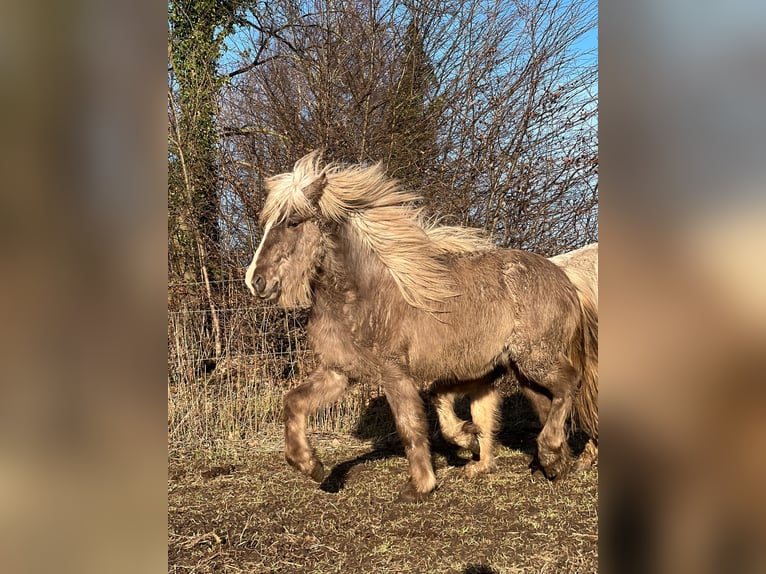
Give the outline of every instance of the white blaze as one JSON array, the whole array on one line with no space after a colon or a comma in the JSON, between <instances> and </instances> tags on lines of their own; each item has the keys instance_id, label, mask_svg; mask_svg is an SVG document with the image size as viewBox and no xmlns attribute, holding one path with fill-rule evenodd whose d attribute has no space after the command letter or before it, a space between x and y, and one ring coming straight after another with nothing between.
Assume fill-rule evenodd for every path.
<instances>
[{"instance_id":1,"label":"white blaze","mask_svg":"<svg viewBox=\"0 0 766 574\"><path fill-rule=\"evenodd\" d=\"M263 235L261 241L247 270L246 275L245 282L247 286L253 295L256 295L256 293L252 283L253 277L255 271L257 259L264 244L271 227L271 223L267 223L265 227Z\"/></svg>"}]
</instances>

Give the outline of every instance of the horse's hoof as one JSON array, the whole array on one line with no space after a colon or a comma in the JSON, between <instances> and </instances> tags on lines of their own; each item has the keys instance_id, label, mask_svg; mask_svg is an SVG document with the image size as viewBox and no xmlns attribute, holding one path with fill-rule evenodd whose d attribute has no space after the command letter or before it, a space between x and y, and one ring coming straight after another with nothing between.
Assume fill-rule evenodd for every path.
<instances>
[{"instance_id":1,"label":"horse's hoof","mask_svg":"<svg viewBox=\"0 0 766 574\"><path fill-rule=\"evenodd\" d=\"M560 481L564 479L567 475L569 470L568 466L560 462L545 468L543 470L548 480L555 483Z\"/></svg>"},{"instance_id":2,"label":"horse's hoof","mask_svg":"<svg viewBox=\"0 0 766 574\"><path fill-rule=\"evenodd\" d=\"M533 481L539 483L544 483L548 481L548 479L541 467L536 467L531 470L531 476Z\"/></svg>"},{"instance_id":3,"label":"horse's hoof","mask_svg":"<svg viewBox=\"0 0 766 574\"><path fill-rule=\"evenodd\" d=\"M320 483L324 482L325 475L325 471L323 465L320 461L315 461L309 475L315 482Z\"/></svg>"},{"instance_id":4,"label":"horse's hoof","mask_svg":"<svg viewBox=\"0 0 766 574\"><path fill-rule=\"evenodd\" d=\"M471 421L465 421L462 426L461 433L471 436L466 447L475 455L480 455L480 448L479 437L481 434L480 428Z\"/></svg>"},{"instance_id":5,"label":"horse's hoof","mask_svg":"<svg viewBox=\"0 0 766 574\"><path fill-rule=\"evenodd\" d=\"M571 459L567 445L564 441L562 445L554 449L538 450L538 460L547 478L553 482L561 480L568 474L571 464Z\"/></svg>"},{"instance_id":6,"label":"horse's hoof","mask_svg":"<svg viewBox=\"0 0 766 574\"><path fill-rule=\"evenodd\" d=\"M288 464L303 474L310 477L313 480L319 483L323 482L325 475L323 464L318 460L312 457L308 460L301 461L295 457L291 456L286 453L285 458Z\"/></svg>"},{"instance_id":7,"label":"horse's hoof","mask_svg":"<svg viewBox=\"0 0 766 574\"><path fill-rule=\"evenodd\" d=\"M578 456L573 465L573 472L582 472L590 470L596 465L598 453L597 447L596 447L591 440L586 446L582 453Z\"/></svg>"},{"instance_id":8,"label":"horse's hoof","mask_svg":"<svg viewBox=\"0 0 766 574\"><path fill-rule=\"evenodd\" d=\"M417 503L422 502L430 498L432 491L423 493L416 490L412 482L408 482L401 490L397 498L397 502L408 503Z\"/></svg>"}]
</instances>

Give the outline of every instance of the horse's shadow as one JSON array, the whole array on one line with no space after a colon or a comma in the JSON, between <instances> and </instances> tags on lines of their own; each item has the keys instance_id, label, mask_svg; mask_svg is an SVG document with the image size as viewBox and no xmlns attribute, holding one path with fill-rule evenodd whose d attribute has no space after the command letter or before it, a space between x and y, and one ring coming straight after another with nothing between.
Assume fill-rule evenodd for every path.
<instances>
[{"instance_id":1,"label":"horse's shadow","mask_svg":"<svg viewBox=\"0 0 766 574\"><path fill-rule=\"evenodd\" d=\"M344 488L350 471L357 465L373 461L405 456L404 449L398 437L392 413L385 397L381 396L371 399L352 433L355 438L371 442L372 450L353 459L335 465L319 487L326 492L336 493ZM469 461L459 455L460 448L445 441L438 431L438 421L436 413L425 393L423 399L427 409L427 417L430 433L432 459L440 455L446 459L448 466L463 466Z\"/></svg>"},{"instance_id":2,"label":"horse's shadow","mask_svg":"<svg viewBox=\"0 0 766 574\"><path fill-rule=\"evenodd\" d=\"M356 465L404 455L404 450L398 438L392 413L385 397L380 395L369 402L353 433L356 438L372 442L372 450L353 459L340 463L333 468L319 487L326 492L336 493L344 488L350 472ZM541 429L538 419L529 402L517 388L504 393L501 409L501 421L496 439L498 443L512 450L519 451L528 456L530 472L539 470L535 461L536 439ZM430 433L432 458L443 457L448 466L460 467L470 462L461 448L448 442L440 434L437 415L428 397L424 393L423 397L427 410L427 417ZM576 432L570 433L569 442L574 454L581 452L588 437ZM470 402L465 398L455 402L455 413L465 420L470 420Z\"/></svg>"},{"instance_id":3,"label":"horse's shadow","mask_svg":"<svg viewBox=\"0 0 766 574\"><path fill-rule=\"evenodd\" d=\"M331 472L325 477L320 486L320 489L329 493L338 493L344 488L350 471L354 466L367 462L385 459L398 453L388 451L381 449L377 449L359 456L353 459L339 464L332 468Z\"/></svg>"}]
</instances>

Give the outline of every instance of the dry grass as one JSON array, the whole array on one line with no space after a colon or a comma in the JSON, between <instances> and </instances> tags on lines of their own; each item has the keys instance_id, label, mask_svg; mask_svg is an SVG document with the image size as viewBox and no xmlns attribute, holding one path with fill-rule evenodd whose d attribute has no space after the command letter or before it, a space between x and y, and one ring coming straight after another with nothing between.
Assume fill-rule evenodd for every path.
<instances>
[{"instance_id":1,"label":"dry grass","mask_svg":"<svg viewBox=\"0 0 766 574\"><path fill-rule=\"evenodd\" d=\"M435 573L596 572L598 563L597 538L597 471L573 476L555 485L530 475L527 454L501 446L496 474L468 481L459 467L468 460L442 445L434 457L439 485L431 500L417 506L392 503L407 474L406 461L399 451L372 450L369 445L343 436L319 441L318 453L333 472L321 487L286 466L280 453L270 449L239 449L205 458L177 455L170 463L169 496L169 571L174 572L361 572Z\"/></svg>"}]
</instances>

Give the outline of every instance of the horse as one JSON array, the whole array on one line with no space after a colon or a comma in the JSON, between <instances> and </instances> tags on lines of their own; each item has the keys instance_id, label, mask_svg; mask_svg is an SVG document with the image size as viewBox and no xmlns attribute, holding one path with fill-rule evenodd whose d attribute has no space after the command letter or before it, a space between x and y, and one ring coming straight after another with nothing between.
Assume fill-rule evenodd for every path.
<instances>
[{"instance_id":1,"label":"horse","mask_svg":"<svg viewBox=\"0 0 766 574\"><path fill-rule=\"evenodd\" d=\"M589 299L598 313L598 243L593 243L578 249L549 258L550 260L562 267L572 283L574 284L581 299ZM595 381L595 385L583 387L576 400L584 401L596 407L575 409L582 417L578 422L589 437L584 449L578 458L574 467L576 471L582 471L592 467L596 463L598 455L598 369L597 361L589 365L596 370L591 376L591 380ZM535 406L542 425L543 418L547 410L548 400L543 400L542 408ZM598 352L598 335L597 328L590 337L594 344L596 356ZM592 394L586 399L582 398L584 393Z\"/></svg>"},{"instance_id":2,"label":"horse","mask_svg":"<svg viewBox=\"0 0 766 574\"><path fill-rule=\"evenodd\" d=\"M309 308L307 335L318 364L305 381L284 396L285 459L291 466L320 483L326 474L306 435L306 417L341 398L350 385L363 380L380 385L387 399L408 461L409 476L399 494L400 502L425 501L437 486L431 456L425 407L420 391L430 389L438 394L458 390L472 395L472 419L480 431L481 455L465 467L469 477L494 470L491 445L499 394L491 381L511 366L552 396L546 423L537 438L538 458L549 479L566 473L571 459L563 427L573 408L590 410L596 406L575 399L579 386L593 386L595 307L578 297L577 290L561 268L542 256L517 250L490 248L476 231L458 227L444 227L427 221L415 204L420 198L385 175L380 164L362 165L323 164L319 151L300 158L292 170L266 179L267 195L259 218L263 233L244 280L252 295L286 308Z\"/></svg>"},{"instance_id":3,"label":"horse","mask_svg":"<svg viewBox=\"0 0 766 574\"><path fill-rule=\"evenodd\" d=\"M574 285L581 300L588 300L598 310L598 243L593 243L548 259L561 267ZM464 394L456 389L451 392L433 393L432 400L438 416L442 436L448 441L469 450L474 454L481 456L481 447L482 430L475 423L458 418L454 409L455 399ZM598 415L596 407L575 409L575 413L582 413L582 420L575 421L589 437L585 447L574 464L574 471L583 471L592 467L598 459ZM518 379L520 390L527 398L542 426L546 423L551 406L551 395L543 389L522 377ZM592 394L587 398L588 404L597 405L597 371L594 375L595 386L585 386L580 392ZM491 421L499 419L499 412L483 414L484 418ZM491 435L485 439L484 449L491 448ZM597 330L591 338L597 353ZM578 395L574 400L582 400L582 395Z\"/></svg>"}]
</instances>

